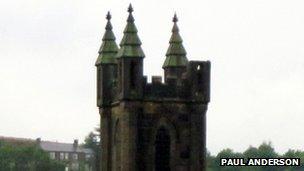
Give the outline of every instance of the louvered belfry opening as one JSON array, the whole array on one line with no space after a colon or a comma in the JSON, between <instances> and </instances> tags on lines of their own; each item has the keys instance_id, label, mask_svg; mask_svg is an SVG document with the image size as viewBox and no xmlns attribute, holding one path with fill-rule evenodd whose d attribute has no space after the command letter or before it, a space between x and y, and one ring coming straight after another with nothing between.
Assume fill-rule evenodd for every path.
<instances>
[{"instance_id":1,"label":"louvered belfry opening","mask_svg":"<svg viewBox=\"0 0 304 171\"><path fill-rule=\"evenodd\" d=\"M159 129L158 129L155 142L155 171L170 171L170 138L168 130L162 127Z\"/></svg>"}]
</instances>

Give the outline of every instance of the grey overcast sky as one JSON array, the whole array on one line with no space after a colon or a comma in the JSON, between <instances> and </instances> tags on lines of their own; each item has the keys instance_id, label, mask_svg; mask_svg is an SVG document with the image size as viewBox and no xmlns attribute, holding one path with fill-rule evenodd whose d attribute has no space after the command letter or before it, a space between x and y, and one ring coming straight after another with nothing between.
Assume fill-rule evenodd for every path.
<instances>
[{"instance_id":1,"label":"grey overcast sky","mask_svg":"<svg viewBox=\"0 0 304 171\"><path fill-rule=\"evenodd\" d=\"M164 74L161 66L164 61L172 26L172 17L175 11L179 18L179 26L189 60L212 60L212 96L207 115L207 146L213 155L227 147L243 152L249 145L257 146L264 141L272 141L276 150L282 153L290 148L303 150L304 138L303 134L304 122L304 6L303 0L203 0L199 1L163 0L146 1L134 0L31 0L1 0L0 6L0 135L30 138L41 137L45 140L55 140L63 142L72 142L75 137L82 141L84 136L98 124L99 118L95 100L95 62L106 22L105 15L109 9L112 14L113 29L119 44L126 23L128 3L133 3L135 20L146 56L144 64L144 72L147 76Z\"/></svg>"}]
</instances>

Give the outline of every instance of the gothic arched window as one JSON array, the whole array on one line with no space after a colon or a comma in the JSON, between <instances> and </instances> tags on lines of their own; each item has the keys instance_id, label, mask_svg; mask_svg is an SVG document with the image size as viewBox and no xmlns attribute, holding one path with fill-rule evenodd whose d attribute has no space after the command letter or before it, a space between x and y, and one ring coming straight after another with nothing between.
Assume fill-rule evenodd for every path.
<instances>
[{"instance_id":1,"label":"gothic arched window","mask_svg":"<svg viewBox=\"0 0 304 171\"><path fill-rule=\"evenodd\" d=\"M162 127L160 128L159 128L156 135L155 144L155 171L170 171L170 145L171 141L170 138L169 131L163 127Z\"/></svg>"}]
</instances>

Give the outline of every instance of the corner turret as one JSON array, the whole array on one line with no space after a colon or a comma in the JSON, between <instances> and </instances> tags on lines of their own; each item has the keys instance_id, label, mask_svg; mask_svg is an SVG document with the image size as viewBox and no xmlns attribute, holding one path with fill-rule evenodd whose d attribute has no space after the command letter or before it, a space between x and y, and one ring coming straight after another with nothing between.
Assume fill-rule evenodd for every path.
<instances>
[{"instance_id":1,"label":"corner turret","mask_svg":"<svg viewBox=\"0 0 304 171\"><path fill-rule=\"evenodd\" d=\"M187 63L188 65L188 60L186 56L186 51L182 43L183 41L179 33L179 29L177 25L178 17L177 19L176 13L173 18L174 25L173 26L172 30L172 34L169 42L170 44L166 54L166 58L163 65L164 72L165 78L165 82L168 82L168 79L173 78L181 78L182 74L186 71Z\"/></svg>"},{"instance_id":2,"label":"corner turret","mask_svg":"<svg viewBox=\"0 0 304 171\"><path fill-rule=\"evenodd\" d=\"M210 100L210 73L211 65L210 61L189 61L189 63L187 69L187 79L188 84L187 86L190 91L190 95L191 101L194 101L207 104Z\"/></svg>"},{"instance_id":3,"label":"corner turret","mask_svg":"<svg viewBox=\"0 0 304 171\"><path fill-rule=\"evenodd\" d=\"M113 32L112 30L112 26L110 21L111 19L111 15L109 11L106 17L107 21L108 20L105 28L106 30L102 39L102 43L98 53L99 53L99 55L97 59L95 64L97 68L97 106L101 107L110 105L113 99L113 97L115 93L115 89L117 82L117 65L116 56L118 49L118 47L115 41L115 37Z\"/></svg>"},{"instance_id":4,"label":"corner turret","mask_svg":"<svg viewBox=\"0 0 304 171\"><path fill-rule=\"evenodd\" d=\"M95 65L98 66L102 64L116 64L116 60L115 56L118 50L118 47L115 41L116 39L112 30L112 25L110 21L111 20L111 16L110 12L108 12L106 18L108 20L105 28L106 30L106 31L102 39L102 44L98 52L99 54L99 55L96 61Z\"/></svg>"},{"instance_id":5,"label":"corner turret","mask_svg":"<svg viewBox=\"0 0 304 171\"><path fill-rule=\"evenodd\" d=\"M118 70L119 92L119 99L138 99L142 98L143 92L143 59L145 56L143 51L141 47L141 42L137 34L137 29L134 22L134 18L132 14L133 10L131 3L128 9L129 15L127 20L127 24L124 30L124 34L122 39L120 43L120 48L117 54L119 72Z\"/></svg>"}]
</instances>

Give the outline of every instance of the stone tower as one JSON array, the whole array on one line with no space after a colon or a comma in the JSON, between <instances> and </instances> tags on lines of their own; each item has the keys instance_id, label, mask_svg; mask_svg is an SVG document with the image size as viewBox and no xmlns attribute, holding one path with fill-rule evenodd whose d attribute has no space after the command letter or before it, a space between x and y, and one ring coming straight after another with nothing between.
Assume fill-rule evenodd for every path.
<instances>
[{"instance_id":1,"label":"stone tower","mask_svg":"<svg viewBox=\"0 0 304 171\"><path fill-rule=\"evenodd\" d=\"M101 134L102 157L101 162L102 171L198 171L205 170L206 124L206 115L207 107L210 97L210 61L188 61L177 24L178 19L175 14L173 20L174 23L168 49L166 55L163 66L165 78L163 83L161 76L152 76L152 83L147 83L147 77L143 75L143 60L145 55L141 47L141 42L137 34L137 30L132 13L134 8L130 5L128 9L129 14L123 37L120 43L120 48L117 46L110 21L111 17L108 12L106 29L99 52L98 58L96 62L97 72L97 104L101 118L100 122Z\"/></svg>"}]
</instances>

